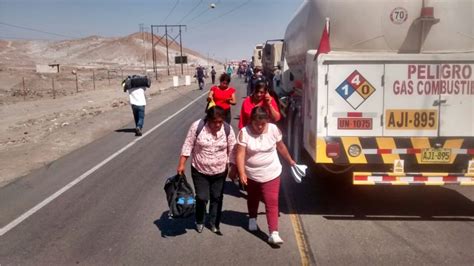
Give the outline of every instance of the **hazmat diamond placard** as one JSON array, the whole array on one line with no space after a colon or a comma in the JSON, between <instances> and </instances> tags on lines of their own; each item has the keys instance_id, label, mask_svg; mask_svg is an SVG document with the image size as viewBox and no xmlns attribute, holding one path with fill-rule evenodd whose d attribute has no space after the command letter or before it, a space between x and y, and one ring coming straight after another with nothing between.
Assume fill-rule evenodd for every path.
<instances>
[{"instance_id":1,"label":"hazmat diamond placard","mask_svg":"<svg viewBox=\"0 0 474 266\"><path fill-rule=\"evenodd\" d=\"M374 93L376 89L369 82L369 81L356 70L355 70L336 88L336 92L355 110L360 106Z\"/></svg>"}]
</instances>

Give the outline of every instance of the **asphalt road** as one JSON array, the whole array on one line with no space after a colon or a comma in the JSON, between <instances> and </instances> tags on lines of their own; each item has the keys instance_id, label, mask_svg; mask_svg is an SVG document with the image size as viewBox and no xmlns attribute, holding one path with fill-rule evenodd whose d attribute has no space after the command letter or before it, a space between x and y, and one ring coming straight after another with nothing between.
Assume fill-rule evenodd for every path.
<instances>
[{"instance_id":1,"label":"asphalt road","mask_svg":"<svg viewBox=\"0 0 474 266\"><path fill-rule=\"evenodd\" d=\"M260 206L259 224L263 231L254 235L246 230L247 222L245 196L230 182L226 182L222 228L224 236L218 236L205 229L202 234L195 233L193 219L169 220L163 187L165 179L175 173L180 148L191 123L204 115L205 97L198 98L205 92L196 90L182 96L179 100L146 114L145 132L150 132L138 140L130 130L132 123L100 139L5 187L0 190L0 230L4 230L5 226L77 178L83 179L7 232L0 236L0 265L21 264L48 264L52 265L81 264L108 265L112 264L193 265L295 265L305 263L321 265L380 265L421 264L474 265L474 189L462 187L354 187L348 181L351 176L326 174L314 167L302 184L295 184L286 171L282 176L282 191L280 199L280 234L286 243L279 249L266 244L267 232L263 206ZM245 92L244 83L234 77L233 85L237 87L239 102ZM93 171L88 171L113 155L117 155ZM180 109L195 100L184 112L176 114ZM237 104L233 113L234 118L239 109ZM129 148L117 154L124 146ZM149 130L161 123L154 131Z\"/></svg>"}]
</instances>

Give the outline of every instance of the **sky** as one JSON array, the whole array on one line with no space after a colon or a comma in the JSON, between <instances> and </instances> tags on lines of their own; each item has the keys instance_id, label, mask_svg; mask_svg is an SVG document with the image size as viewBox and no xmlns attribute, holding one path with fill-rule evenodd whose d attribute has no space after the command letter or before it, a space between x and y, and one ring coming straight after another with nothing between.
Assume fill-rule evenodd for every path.
<instances>
[{"instance_id":1,"label":"sky","mask_svg":"<svg viewBox=\"0 0 474 266\"><path fill-rule=\"evenodd\" d=\"M188 27L182 34L184 46L197 51L203 55L223 61L234 59L249 59L256 44L263 43L269 39L282 39L288 24L303 0L0 0L0 39L40 39L55 40L79 38L95 35L107 37L125 36L139 31L139 24L143 23L146 31L150 31L150 25L171 24L182 24ZM215 9L210 8L211 3L215 4ZM172 31L171 35L177 35L177 31ZM27 30L23 28L33 29L38 31Z\"/></svg>"}]
</instances>

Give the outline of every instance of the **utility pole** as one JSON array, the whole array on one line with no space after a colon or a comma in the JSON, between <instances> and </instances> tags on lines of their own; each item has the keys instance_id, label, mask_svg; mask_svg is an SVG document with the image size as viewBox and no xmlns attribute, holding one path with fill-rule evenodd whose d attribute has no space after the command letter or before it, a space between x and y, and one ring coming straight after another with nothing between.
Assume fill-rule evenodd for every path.
<instances>
[{"instance_id":1,"label":"utility pole","mask_svg":"<svg viewBox=\"0 0 474 266\"><path fill-rule=\"evenodd\" d=\"M180 54L181 58L183 58L182 37L182 30L183 26L186 30L186 25L169 25L151 25L152 43L152 51L153 65L153 69L157 79L157 60L155 48L156 44L160 43L165 38L165 42L167 57L167 72L170 76L169 63L169 46L174 43L179 44L175 41L179 36ZM159 38L157 42L155 43L154 37L155 27L157 34L160 28L165 28L165 34ZM178 28L178 34L174 37L170 35L168 29L172 30L174 28ZM181 62L181 74L184 74L183 65Z\"/></svg>"},{"instance_id":2,"label":"utility pole","mask_svg":"<svg viewBox=\"0 0 474 266\"><path fill-rule=\"evenodd\" d=\"M144 25L144 23L140 23L139 26L140 31L143 43L144 53L144 72L145 76L147 74L146 69L146 33Z\"/></svg>"}]
</instances>

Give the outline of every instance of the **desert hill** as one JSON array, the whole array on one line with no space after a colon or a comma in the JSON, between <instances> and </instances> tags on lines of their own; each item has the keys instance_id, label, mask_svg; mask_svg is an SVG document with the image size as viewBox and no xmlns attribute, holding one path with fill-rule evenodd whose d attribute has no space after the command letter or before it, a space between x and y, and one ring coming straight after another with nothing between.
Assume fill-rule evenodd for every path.
<instances>
[{"instance_id":1,"label":"desert hill","mask_svg":"<svg viewBox=\"0 0 474 266\"><path fill-rule=\"evenodd\" d=\"M91 67L109 66L130 67L143 67L144 63L144 59L146 56L146 64L150 69L152 65L152 37L150 33L134 33L124 37L111 37L91 36L83 38L70 40L54 41L33 40L29 41L14 41L0 40L0 66L7 67L21 66L22 67L33 67L37 64L47 64L58 63L63 65ZM166 48L162 42L158 43L159 36L155 35L154 39L155 41L156 57L159 65L166 65ZM188 64L207 64L206 58L198 53L183 47L183 55L188 55ZM173 43L169 48L170 64L174 66L174 57L180 53L179 45Z\"/></svg>"}]
</instances>

